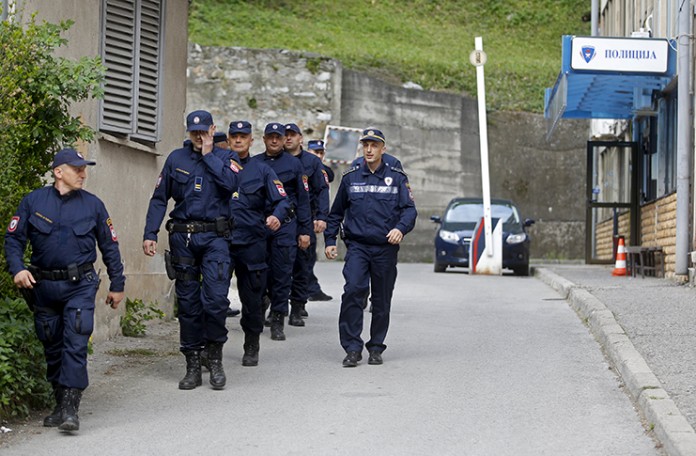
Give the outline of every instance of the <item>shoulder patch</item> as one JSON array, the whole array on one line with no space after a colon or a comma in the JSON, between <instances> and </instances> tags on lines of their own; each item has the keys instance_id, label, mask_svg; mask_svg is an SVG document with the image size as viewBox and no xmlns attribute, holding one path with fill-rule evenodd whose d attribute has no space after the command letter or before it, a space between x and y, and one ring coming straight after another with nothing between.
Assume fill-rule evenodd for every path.
<instances>
[{"instance_id":1,"label":"shoulder patch","mask_svg":"<svg viewBox=\"0 0 696 456\"><path fill-rule=\"evenodd\" d=\"M355 166L348 169L342 173L342 176L344 176L353 172L359 169L361 167L358 165Z\"/></svg>"}]
</instances>

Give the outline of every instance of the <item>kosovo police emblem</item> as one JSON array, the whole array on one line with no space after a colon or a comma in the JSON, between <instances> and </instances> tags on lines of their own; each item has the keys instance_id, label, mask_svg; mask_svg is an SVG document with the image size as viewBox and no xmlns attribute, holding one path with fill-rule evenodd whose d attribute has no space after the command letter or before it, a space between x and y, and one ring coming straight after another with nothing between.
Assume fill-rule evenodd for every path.
<instances>
[{"instance_id":1,"label":"kosovo police emblem","mask_svg":"<svg viewBox=\"0 0 696 456\"><path fill-rule=\"evenodd\" d=\"M595 48L592 46L583 46L581 49L581 54L584 60L588 63L596 56Z\"/></svg>"}]
</instances>

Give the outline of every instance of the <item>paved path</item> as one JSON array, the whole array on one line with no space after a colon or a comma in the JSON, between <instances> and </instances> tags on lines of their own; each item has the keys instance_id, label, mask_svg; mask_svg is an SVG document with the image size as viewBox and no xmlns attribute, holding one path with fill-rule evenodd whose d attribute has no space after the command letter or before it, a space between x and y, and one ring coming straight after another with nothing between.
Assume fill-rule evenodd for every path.
<instances>
[{"instance_id":1,"label":"paved path","mask_svg":"<svg viewBox=\"0 0 696 456\"><path fill-rule=\"evenodd\" d=\"M337 336L337 313L342 280L340 263L321 263L318 275L325 291L335 297L330 303L310 303L306 328L287 327L287 342L270 341L266 332L262 337L261 364L255 368L241 367L242 341L237 319L228 319L231 338L224 351L228 385L224 391L211 391L205 375L203 386L192 391L179 391L176 384L183 373L183 357L175 354L175 345L153 362L122 369L112 367L94 374L92 387L86 391L81 412L82 428L77 435L64 435L33 422L25 436L0 449L3 456L49 454L58 456L82 454L115 455L168 455L193 454L220 455L344 455L367 454L394 455L661 455L590 332L557 292L535 278L471 276L457 272L434 274L429 264L400 264L384 366L368 366L364 360L356 369L341 368L342 353Z\"/></svg>"}]
</instances>

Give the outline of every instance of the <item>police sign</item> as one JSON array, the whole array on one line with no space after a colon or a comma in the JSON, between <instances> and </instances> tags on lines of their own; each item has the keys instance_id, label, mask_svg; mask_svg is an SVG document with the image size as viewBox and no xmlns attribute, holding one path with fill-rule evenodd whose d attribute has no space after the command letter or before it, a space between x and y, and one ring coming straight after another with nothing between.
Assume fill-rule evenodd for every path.
<instances>
[{"instance_id":1,"label":"police sign","mask_svg":"<svg viewBox=\"0 0 696 456\"><path fill-rule=\"evenodd\" d=\"M668 65L669 43L663 39L626 38L574 37L572 41L571 58L571 69L578 70L651 73L666 73Z\"/></svg>"}]
</instances>

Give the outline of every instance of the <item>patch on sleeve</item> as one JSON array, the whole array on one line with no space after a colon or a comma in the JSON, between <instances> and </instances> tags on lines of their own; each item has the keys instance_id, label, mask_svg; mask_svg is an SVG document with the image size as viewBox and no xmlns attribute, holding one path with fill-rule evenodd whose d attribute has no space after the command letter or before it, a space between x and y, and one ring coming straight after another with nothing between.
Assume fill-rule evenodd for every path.
<instances>
[{"instance_id":1,"label":"patch on sleeve","mask_svg":"<svg viewBox=\"0 0 696 456\"><path fill-rule=\"evenodd\" d=\"M326 171L327 170L322 169L321 172L323 173L324 179L327 185L328 187L330 183L328 175Z\"/></svg>"},{"instance_id":2,"label":"patch on sleeve","mask_svg":"<svg viewBox=\"0 0 696 456\"><path fill-rule=\"evenodd\" d=\"M276 186L280 195L284 197L288 196L287 195L283 185L281 181L279 180L274 180L273 182Z\"/></svg>"},{"instance_id":3,"label":"patch on sleeve","mask_svg":"<svg viewBox=\"0 0 696 456\"><path fill-rule=\"evenodd\" d=\"M107 218L106 223L109 228L111 235L112 239L113 240L111 241L118 242L118 240L117 235L112 222L111 217Z\"/></svg>"},{"instance_id":4,"label":"patch on sleeve","mask_svg":"<svg viewBox=\"0 0 696 456\"><path fill-rule=\"evenodd\" d=\"M156 188L160 188L159 187L162 181L162 174L160 174L157 180L156 184Z\"/></svg>"},{"instance_id":5,"label":"patch on sleeve","mask_svg":"<svg viewBox=\"0 0 696 456\"><path fill-rule=\"evenodd\" d=\"M238 163L234 160L230 160L230 168L233 172L238 173L244 168Z\"/></svg>"},{"instance_id":6,"label":"patch on sleeve","mask_svg":"<svg viewBox=\"0 0 696 456\"><path fill-rule=\"evenodd\" d=\"M410 185L411 184L407 182L406 185L407 188L409 193L409 198L413 201L414 199L412 191Z\"/></svg>"},{"instance_id":7,"label":"patch on sleeve","mask_svg":"<svg viewBox=\"0 0 696 456\"><path fill-rule=\"evenodd\" d=\"M16 229L20 220L20 217L18 216L13 216L8 227L8 232L14 232Z\"/></svg>"},{"instance_id":8,"label":"patch on sleeve","mask_svg":"<svg viewBox=\"0 0 696 456\"><path fill-rule=\"evenodd\" d=\"M308 177L307 175L303 175L302 178L303 184L305 191L309 192Z\"/></svg>"}]
</instances>

